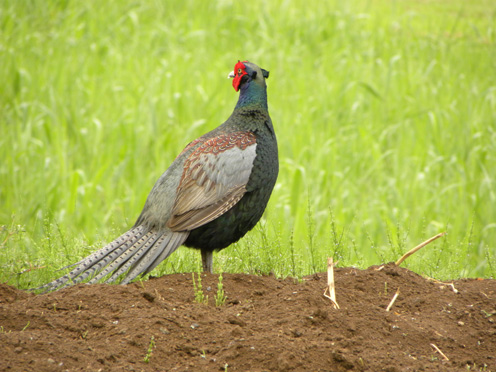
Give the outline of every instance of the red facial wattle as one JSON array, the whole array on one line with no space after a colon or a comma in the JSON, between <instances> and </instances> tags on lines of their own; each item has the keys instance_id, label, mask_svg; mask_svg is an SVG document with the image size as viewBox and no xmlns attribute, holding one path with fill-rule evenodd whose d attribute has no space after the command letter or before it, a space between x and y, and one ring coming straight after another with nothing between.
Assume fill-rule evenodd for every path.
<instances>
[{"instance_id":1,"label":"red facial wattle","mask_svg":"<svg viewBox=\"0 0 496 372\"><path fill-rule=\"evenodd\" d=\"M234 76L232 84L235 90L239 92L239 88L241 81L242 77L247 74L246 70L246 66L242 62L238 61L234 68Z\"/></svg>"}]
</instances>

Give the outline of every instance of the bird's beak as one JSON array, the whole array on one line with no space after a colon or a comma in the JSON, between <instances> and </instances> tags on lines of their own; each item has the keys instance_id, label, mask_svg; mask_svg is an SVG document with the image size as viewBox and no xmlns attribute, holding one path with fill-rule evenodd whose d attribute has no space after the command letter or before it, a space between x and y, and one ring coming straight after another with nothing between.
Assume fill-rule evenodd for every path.
<instances>
[{"instance_id":1,"label":"bird's beak","mask_svg":"<svg viewBox=\"0 0 496 372\"><path fill-rule=\"evenodd\" d=\"M235 76L235 75L234 71L231 71L228 75L227 79L228 78L234 78Z\"/></svg>"}]
</instances>

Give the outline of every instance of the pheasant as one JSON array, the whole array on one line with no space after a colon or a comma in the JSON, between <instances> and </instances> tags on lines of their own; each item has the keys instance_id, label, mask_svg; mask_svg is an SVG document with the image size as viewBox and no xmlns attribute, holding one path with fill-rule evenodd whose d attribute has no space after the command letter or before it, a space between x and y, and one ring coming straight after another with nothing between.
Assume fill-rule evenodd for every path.
<instances>
[{"instance_id":1,"label":"pheasant","mask_svg":"<svg viewBox=\"0 0 496 372\"><path fill-rule=\"evenodd\" d=\"M201 250L203 270L211 272L213 252L227 247L241 238L256 225L264 212L278 175L278 151L275 133L268 110L266 81L269 72L248 61L238 62L229 76L235 90L240 92L234 111L222 125L189 143L157 181L149 194L141 214L131 229L101 249L71 266L73 270L61 277L38 288L48 291L59 289L82 282L89 278L88 284L100 282L112 283L122 277L121 284L127 284L138 276L147 274L182 245Z\"/></svg>"}]
</instances>

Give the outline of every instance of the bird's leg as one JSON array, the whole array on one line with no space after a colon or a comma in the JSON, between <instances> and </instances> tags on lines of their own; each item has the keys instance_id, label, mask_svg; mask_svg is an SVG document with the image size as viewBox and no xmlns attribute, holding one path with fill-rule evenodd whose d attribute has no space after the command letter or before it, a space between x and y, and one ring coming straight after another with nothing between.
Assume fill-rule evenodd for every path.
<instances>
[{"instance_id":1,"label":"bird's leg","mask_svg":"<svg viewBox=\"0 0 496 372\"><path fill-rule=\"evenodd\" d=\"M211 251L203 250L202 248L201 252L202 258L203 271L206 272L213 273L213 252Z\"/></svg>"}]
</instances>

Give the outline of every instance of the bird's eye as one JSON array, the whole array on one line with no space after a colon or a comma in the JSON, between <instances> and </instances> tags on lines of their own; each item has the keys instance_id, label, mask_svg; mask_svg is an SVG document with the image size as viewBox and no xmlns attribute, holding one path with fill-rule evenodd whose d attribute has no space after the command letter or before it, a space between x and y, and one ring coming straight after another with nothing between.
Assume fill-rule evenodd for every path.
<instances>
[{"instance_id":1,"label":"bird's eye","mask_svg":"<svg viewBox=\"0 0 496 372\"><path fill-rule=\"evenodd\" d=\"M241 74L243 71L240 67L237 72L239 73L237 74Z\"/></svg>"}]
</instances>

